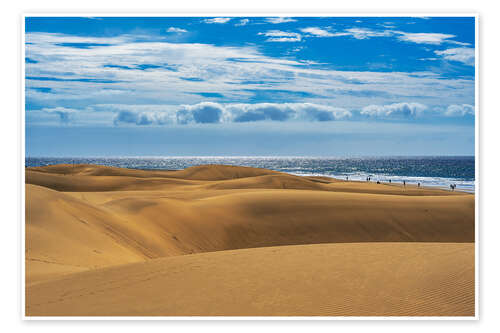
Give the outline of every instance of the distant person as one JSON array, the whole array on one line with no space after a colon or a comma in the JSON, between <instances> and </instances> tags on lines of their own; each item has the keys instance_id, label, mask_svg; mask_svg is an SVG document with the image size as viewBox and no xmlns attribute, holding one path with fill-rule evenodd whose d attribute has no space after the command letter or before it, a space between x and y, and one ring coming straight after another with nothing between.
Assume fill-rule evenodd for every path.
<instances>
[{"instance_id":1,"label":"distant person","mask_svg":"<svg viewBox=\"0 0 500 333\"><path fill-rule=\"evenodd\" d=\"M403 182L404 188L406 186L406 182L404 180Z\"/></svg>"},{"instance_id":2,"label":"distant person","mask_svg":"<svg viewBox=\"0 0 500 333\"><path fill-rule=\"evenodd\" d=\"M349 180L348 176L346 176L346 180Z\"/></svg>"},{"instance_id":3,"label":"distant person","mask_svg":"<svg viewBox=\"0 0 500 333\"><path fill-rule=\"evenodd\" d=\"M454 191L454 185L452 184L450 184L450 187L451 191Z\"/></svg>"},{"instance_id":4,"label":"distant person","mask_svg":"<svg viewBox=\"0 0 500 333\"><path fill-rule=\"evenodd\" d=\"M391 179L389 179L389 183L391 183Z\"/></svg>"},{"instance_id":5,"label":"distant person","mask_svg":"<svg viewBox=\"0 0 500 333\"><path fill-rule=\"evenodd\" d=\"M420 187L420 181L418 184L418 187Z\"/></svg>"}]
</instances>

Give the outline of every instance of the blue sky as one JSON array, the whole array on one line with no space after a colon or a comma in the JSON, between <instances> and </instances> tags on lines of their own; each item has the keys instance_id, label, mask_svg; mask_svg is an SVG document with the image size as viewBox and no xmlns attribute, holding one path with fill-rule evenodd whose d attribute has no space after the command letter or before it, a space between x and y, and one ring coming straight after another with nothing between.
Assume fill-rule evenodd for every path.
<instances>
[{"instance_id":1,"label":"blue sky","mask_svg":"<svg viewBox=\"0 0 500 333\"><path fill-rule=\"evenodd\" d=\"M474 155L474 74L475 28L474 17L147 17L132 18L111 17L26 17L26 156L258 155L358 156L367 155Z\"/></svg>"}]
</instances>

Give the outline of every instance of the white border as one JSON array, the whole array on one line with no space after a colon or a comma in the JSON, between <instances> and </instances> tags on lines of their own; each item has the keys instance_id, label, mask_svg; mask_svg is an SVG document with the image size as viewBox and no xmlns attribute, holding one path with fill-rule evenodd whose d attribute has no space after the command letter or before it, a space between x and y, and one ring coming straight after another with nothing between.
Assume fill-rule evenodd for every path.
<instances>
[{"instance_id":1,"label":"white border","mask_svg":"<svg viewBox=\"0 0 500 333\"><path fill-rule=\"evenodd\" d=\"M480 96L479 85L479 14L475 12L470 13L464 12L453 13L425 12L410 13L398 12L389 13L385 12L362 13L348 12L338 13L328 12L279 12L250 10L244 13L240 11L206 11L202 12L184 11L177 11L169 13L132 12L108 12L104 11L96 12L25 12L21 15L20 34L21 83L21 111L20 120L21 143L19 159L19 163L21 170L19 178L21 186L21 221L20 226L21 248L21 260L19 264L21 273L21 319L25 321L82 320L93 320L97 321L112 320L126 321L131 320L226 320L259 320L280 321L284 320L345 321L368 320L372 321L389 320L393 321L416 320L446 321L451 320L479 321L479 268L480 264L479 251L479 199L480 195L479 164L480 153L479 144L479 124L480 120L479 109L479 100ZM475 140L475 316L410 316L387 317L383 316L230 316L35 316L26 316L25 311L25 191L25 69L25 21L27 17L86 17L84 16L101 17L219 17L223 16L242 17L380 17L475 17Z\"/></svg>"},{"instance_id":2,"label":"white border","mask_svg":"<svg viewBox=\"0 0 500 333\"><path fill-rule=\"evenodd\" d=\"M25 225L26 221L25 216L25 162L25 112L26 114L25 105L25 58L26 54L25 49L25 16L23 16L21 21L20 28L21 37L20 54L21 75L20 79L21 85L21 102L20 129L21 135L19 163L21 171L20 172L20 180L21 188L20 192L21 198L21 210L20 214L21 218L20 228L21 248L21 260L20 264L21 274L21 303L20 301L22 318L27 319L25 312L25 301L26 297L25 290L26 290L25 283L25 250L26 252L25 243Z\"/></svg>"}]
</instances>

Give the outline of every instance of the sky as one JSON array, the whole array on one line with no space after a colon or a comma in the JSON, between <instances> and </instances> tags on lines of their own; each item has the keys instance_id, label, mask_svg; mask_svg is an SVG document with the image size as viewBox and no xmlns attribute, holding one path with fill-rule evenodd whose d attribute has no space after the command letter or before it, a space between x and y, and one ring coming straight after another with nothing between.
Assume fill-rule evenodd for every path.
<instances>
[{"instance_id":1,"label":"sky","mask_svg":"<svg viewBox=\"0 0 500 333\"><path fill-rule=\"evenodd\" d=\"M25 24L25 98L26 156L323 156L474 155L475 89L475 17L229 17L27 17Z\"/></svg>"}]
</instances>

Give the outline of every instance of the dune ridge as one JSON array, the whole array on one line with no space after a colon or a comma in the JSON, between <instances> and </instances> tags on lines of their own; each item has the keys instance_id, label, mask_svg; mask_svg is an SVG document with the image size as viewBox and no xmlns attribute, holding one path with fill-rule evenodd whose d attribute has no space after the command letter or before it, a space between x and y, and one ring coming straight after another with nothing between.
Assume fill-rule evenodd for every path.
<instances>
[{"instance_id":1,"label":"dune ridge","mask_svg":"<svg viewBox=\"0 0 500 333\"><path fill-rule=\"evenodd\" d=\"M291 261L286 269L297 271L295 278L309 275L310 271L302 271L301 267L307 258L318 265L309 269L325 272L314 256L336 254L326 277L318 283L318 290L304 291L293 302L309 302L310 306L293 310L282 303L274 307L270 305L274 278L266 275L264 267L257 273L247 272L239 277L247 282L235 281L236 276L219 274L221 281L213 281L211 288L229 285L250 288L260 274L267 282L265 289L269 294L260 307L247 304L248 308L236 307L241 315L314 315L314 311L324 315L376 315L380 313L419 315L472 315L470 297L474 284L469 273L474 271L474 194L400 185L342 181L323 177L301 177L269 170L233 166L207 165L172 171L135 170L89 165L56 165L26 169L26 310L28 315L160 315L235 315L230 309L235 305L226 297L234 297L234 293L213 294L208 298L224 303L214 313L206 309L194 295L189 299L202 307L198 307L177 295L170 307L164 304L167 299L159 298L149 305L142 302L119 308L115 314L103 310L99 303L110 305L121 296L109 290L104 293L106 301L84 296L75 298L89 308L70 305L66 302L41 302L57 294L59 283L70 289L77 283L91 290L96 279L112 279L114 272L128 272L143 276L151 269L160 269L174 264L192 268L207 261L222 271L227 271L228 262L238 265L232 258L257 264L276 250ZM348 297L337 301L336 310L331 307L323 311L324 302L314 303L308 297L327 287L328 294L341 292L339 288L328 289L326 284L335 282L335 268L354 274L370 274L355 269L346 261L341 261L339 254L348 255L351 251L357 251L361 258L350 257L361 265L371 265L378 275L389 281L394 278L389 272L391 260L400 260L397 265L402 265L405 258L413 258L415 267L408 268L405 279L420 272L422 264L438 271L440 282L429 284L437 287L462 283L466 290L450 289L457 298L468 302L446 303L440 290L434 295L419 294L402 305L377 301L364 310L361 304L338 310ZM453 252L465 261L459 266L437 264L442 253L453 258ZM168 293L174 292L161 286L176 281L158 277L156 287ZM402 289L393 291L383 290L395 298L410 286L403 283ZM134 284L126 291L135 296L144 287ZM178 277L196 280L187 268ZM204 274L217 274L214 267L205 269ZM173 305L186 304L176 312ZM373 286L364 291L377 294ZM373 249L377 258L367 254ZM299 286L305 282L300 280L293 283ZM425 256L436 258L432 263ZM462 280L451 281L459 275ZM240 292L238 298L246 299Z\"/></svg>"}]
</instances>

